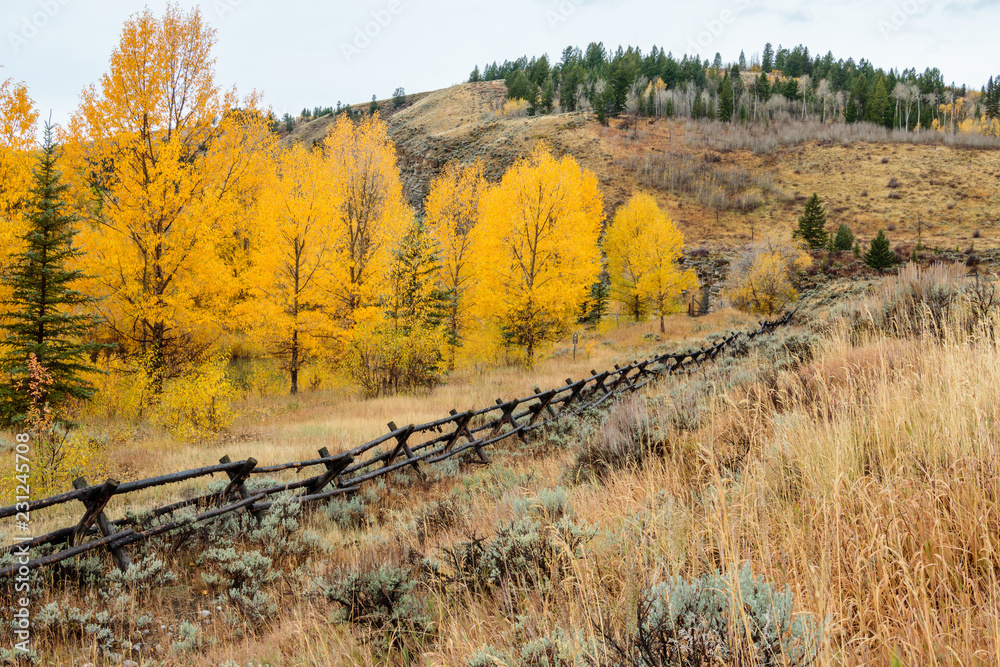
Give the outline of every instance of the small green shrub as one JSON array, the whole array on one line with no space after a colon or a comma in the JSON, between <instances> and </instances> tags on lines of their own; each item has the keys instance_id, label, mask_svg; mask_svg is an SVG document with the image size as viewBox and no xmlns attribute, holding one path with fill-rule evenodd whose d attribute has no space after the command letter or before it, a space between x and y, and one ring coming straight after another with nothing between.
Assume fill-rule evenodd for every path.
<instances>
[{"instance_id":1,"label":"small green shrub","mask_svg":"<svg viewBox=\"0 0 1000 667\"><path fill-rule=\"evenodd\" d=\"M579 657L570 645L561 628L556 627L552 633L536 639L525 642L521 649L519 666L527 667L568 667L579 663Z\"/></svg>"},{"instance_id":2,"label":"small green shrub","mask_svg":"<svg viewBox=\"0 0 1000 667\"><path fill-rule=\"evenodd\" d=\"M752 573L748 563L738 570L725 574L705 575L690 581L677 577L646 589L637 606L637 628L625 640L607 639L609 648L616 658L610 665L628 664L637 667L662 667L667 665L683 667L705 667L718 664L766 667L801 667L814 664L817 658L817 627L811 617L792 614L793 594L786 588L783 592Z\"/></svg>"},{"instance_id":3,"label":"small green shrub","mask_svg":"<svg viewBox=\"0 0 1000 667\"><path fill-rule=\"evenodd\" d=\"M466 660L465 667L510 667L510 663L506 657L506 653L490 645L482 647L476 654Z\"/></svg>"},{"instance_id":4,"label":"small green shrub","mask_svg":"<svg viewBox=\"0 0 1000 667\"><path fill-rule=\"evenodd\" d=\"M205 638L202 635L200 626L185 620L181 624L178 630L179 639L171 644L172 651L176 653L193 653L203 648L206 644Z\"/></svg>"},{"instance_id":5,"label":"small green shrub","mask_svg":"<svg viewBox=\"0 0 1000 667\"><path fill-rule=\"evenodd\" d=\"M339 608L335 614L335 620L354 624L369 632L370 639L377 635L388 636L390 645L398 645L432 634L433 627L424 602L414 591L416 584L406 569L384 566L372 571L338 573L324 593L327 599L339 603Z\"/></svg>"},{"instance_id":6,"label":"small green shrub","mask_svg":"<svg viewBox=\"0 0 1000 667\"><path fill-rule=\"evenodd\" d=\"M546 590L573 573L572 560L584 557L584 547L594 535L590 530L580 528L565 518L551 525L542 524L535 517L525 517L510 524L500 524L493 539L477 538L457 543L453 547L442 549L444 564L435 563L431 569L446 583L458 584L473 590L485 592L511 587L529 590Z\"/></svg>"},{"instance_id":7,"label":"small green shrub","mask_svg":"<svg viewBox=\"0 0 1000 667\"><path fill-rule=\"evenodd\" d=\"M567 491L561 487L539 490L535 497L515 499L512 503L512 508L516 516L532 515L549 522L555 522L569 515L571 509L568 505Z\"/></svg>"}]
</instances>

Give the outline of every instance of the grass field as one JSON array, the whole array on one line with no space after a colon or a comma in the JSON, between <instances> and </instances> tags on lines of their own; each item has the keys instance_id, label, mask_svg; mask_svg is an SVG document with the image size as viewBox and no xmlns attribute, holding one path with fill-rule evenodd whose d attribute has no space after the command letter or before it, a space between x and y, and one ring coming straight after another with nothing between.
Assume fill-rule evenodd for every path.
<instances>
[{"instance_id":1,"label":"grass field","mask_svg":"<svg viewBox=\"0 0 1000 667\"><path fill-rule=\"evenodd\" d=\"M1000 477L1000 362L995 340L996 312L972 322L964 281L954 269L910 270L859 297L827 303L840 285L804 304L811 316L696 375L662 383L524 445L504 444L489 467L459 466L424 482L403 474L355 499L257 527L244 520L163 544L158 563L145 563L132 579L115 578L103 591L89 573L101 563L83 562L57 580L43 580L47 598L63 610L105 609L110 613L89 632L66 621L38 630L50 664L105 660L101 627L140 646L129 655L141 664L240 665L505 665L660 664L641 657L641 646L683 646L677 664L793 665L804 646L818 665L994 665L1000 663ZM543 385L650 350L639 324L617 331L576 365L559 349L534 372L506 371L462 379L425 397L401 397L368 403L336 402L323 394L307 395L260 423L240 422L237 441L192 448L152 438L131 465L144 472L252 453L267 462L305 456L321 444L351 443L379 432L386 417L414 420ZM718 570L728 612L703 612L687 636L646 619L636 626L637 608L645 598L683 604L678 581L693 583ZM764 641L756 621L787 602L798 643ZM670 336L680 339L743 324L725 312L707 319L674 318ZM734 574L741 566L762 579L749 588ZM926 296L955 294L948 307Z\"/></svg>"}]
</instances>

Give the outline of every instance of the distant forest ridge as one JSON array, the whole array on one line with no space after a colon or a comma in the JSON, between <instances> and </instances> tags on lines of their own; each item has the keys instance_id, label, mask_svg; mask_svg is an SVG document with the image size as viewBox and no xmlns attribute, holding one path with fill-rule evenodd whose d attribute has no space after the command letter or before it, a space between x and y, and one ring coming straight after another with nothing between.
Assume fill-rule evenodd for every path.
<instances>
[{"instance_id":1,"label":"distant forest ridge","mask_svg":"<svg viewBox=\"0 0 1000 667\"><path fill-rule=\"evenodd\" d=\"M716 119L737 122L802 118L876 123L892 129L962 131L1000 136L1000 76L993 77L979 89L946 84L939 68L897 70L876 68L867 60L835 59L832 53L813 56L803 44L790 49L766 43L761 55L754 54L749 61L742 50L737 62L725 63L718 52L712 62L684 54L680 60L655 45L647 54L637 47L620 47L612 53L601 43L591 43L585 50L567 46L556 64L545 55L474 67L469 82L505 80L510 100L523 101L521 108L529 115L552 113L558 111L593 111L601 121L622 114Z\"/></svg>"}]
</instances>

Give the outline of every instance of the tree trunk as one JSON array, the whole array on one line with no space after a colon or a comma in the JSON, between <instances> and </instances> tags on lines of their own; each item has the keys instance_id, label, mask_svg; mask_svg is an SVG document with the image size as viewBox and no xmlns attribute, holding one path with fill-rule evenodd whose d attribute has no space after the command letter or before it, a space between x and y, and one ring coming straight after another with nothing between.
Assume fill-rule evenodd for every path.
<instances>
[{"instance_id":1,"label":"tree trunk","mask_svg":"<svg viewBox=\"0 0 1000 667\"><path fill-rule=\"evenodd\" d=\"M294 396L298 394L298 386L299 358L300 354L297 329L293 331L291 348L290 369L290 395Z\"/></svg>"},{"instance_id":2,"label":"tree trunk","mask_svg":"<svg viewBox=\"0 0 1000 667\"><path fill-rule=\"evenodd\" d=\"M166 363L165 342L165 332L166 328L165 324L161 322L157 322L151 327L152 341L152 348L150 361L151 365L152 380L152 388L154 395L160 395L163 390L163 383Z\"/></svg>"}]
</instances>

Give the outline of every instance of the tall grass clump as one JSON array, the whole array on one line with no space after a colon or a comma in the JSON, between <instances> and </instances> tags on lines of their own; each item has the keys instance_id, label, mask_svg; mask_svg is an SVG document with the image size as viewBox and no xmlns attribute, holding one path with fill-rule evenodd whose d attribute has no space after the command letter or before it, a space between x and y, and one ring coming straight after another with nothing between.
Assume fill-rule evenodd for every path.
<instances>
[{"instance_id":1,"label":"tall grass clump","mask_svg":"<svg viewBox=\"0 0 1000 667\"><path fill-rule=\"evenodd\" d=\"M694 159L690 154L667 152L625 158L621 161L624 167L634 172L645 186L657 188L665 188L675 193L693 196L699 203L716 211L750 212L772 199L782 200L785 196L773 178L765 172L753 171L741 166L724 164L711 154L700 160Z\"/></svg>"},{"instance_id":2,"label":"tall grass clump","mask_svg":"<svg viewBox=\"0 0 1000 667\"><path fill-rule=\"evenodd\" d=\"M939 263L923 268L911 263L903 266L896 274L877 283L865 299L841 307L840 314L849 320L855 332L881 333L904 338L928 334L941 339L949 333L969 336L986 333L983 327L992 327L990 315L997 300L994 278L978 274L970 274L964 265Z\"/></svg>"},{"instance_id":3,"label":"tall grass clump","mask_svg":"<svg viewBox=\"0 0 1000 667\"><path fill-rule=\"evenodd\" d=\"M757 154L769 153L780 147L812 141L849 145L855 143L899 143L956 146L987 149L1000 147L1000 138L968 132L949 133L932 131L910 132L889 129L872 123L825 123L818 120L800 120L786 119L771 123L756 123L740 124L715 121L684 121L685 140L688 145L719 150L750 150Z\"/></svg>"}]
</instances>

